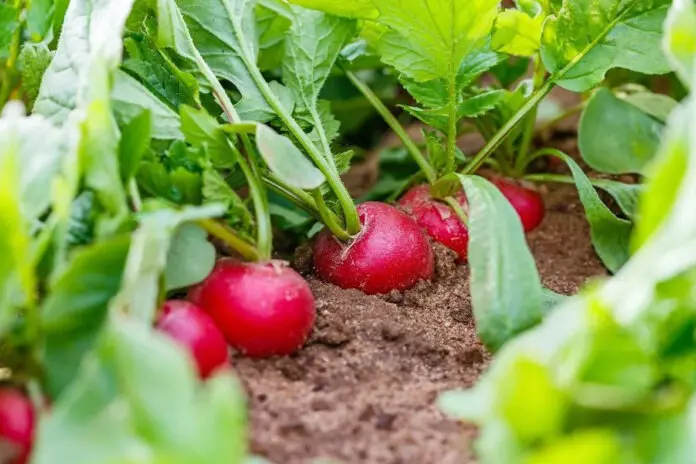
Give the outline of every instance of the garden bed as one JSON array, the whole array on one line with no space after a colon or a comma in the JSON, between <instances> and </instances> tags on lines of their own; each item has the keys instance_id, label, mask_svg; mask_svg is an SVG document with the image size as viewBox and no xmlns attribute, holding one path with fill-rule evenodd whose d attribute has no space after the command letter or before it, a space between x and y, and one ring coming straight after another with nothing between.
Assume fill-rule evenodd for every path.
<instances>
[{"instance_id":1,"label":"garden bed","mask_svg":"<svg viewBox=\"0 0 696 464\"><path fill-rule=\"evenodd\" d=\"M344 463L461 463L470 458L463 436L473 434L472 430L447 419L435 406L436 395L448 389L473 385L488 363L489 355L477 340L470 305L467 267L455 264L453 256L445 248L437 247L437 275L432 283L421 283L413 290L384 297L367 296L356 290L344 290L308 277L317 301L318 320L308 345L294 356L260 361L236 358L232 361L250 394L251 435L253 451L281 464L307 463L317 458L332 458ZM528 236L545 286L561 293L572 294L588 279L606 272L594 253L582 207L572 186L549 187L545 195L547 215L541 227ZM309 271L307 256L300 250L296 264L300 270Z\"/></svg>"}]
</instances>

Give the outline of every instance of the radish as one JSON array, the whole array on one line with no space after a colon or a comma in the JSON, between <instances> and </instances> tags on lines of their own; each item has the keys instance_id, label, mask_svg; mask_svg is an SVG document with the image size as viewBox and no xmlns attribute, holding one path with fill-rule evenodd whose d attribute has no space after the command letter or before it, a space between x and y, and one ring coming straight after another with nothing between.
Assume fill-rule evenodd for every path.
<instances>
[{"instance_id":1,"label":"radish","mask_svg":"<svg viewBox=\"0 0 696 464\"><path fill-rule=\"evenodd\" d=\"M321 231L314 245L314 266L318 275L324 280L343 288L352 288L359 289L368 294L388 293L393 290L405 290L415 285L418 281L430 279L434 271L434 258L428 239L415 221L394 207L383 203L375 202L364 202L357 207L362 228L361 232L348 243L342 243L327 230Z\"/></svg>"},{"instance_id":2,"label":"radish","mask_svg":"<svg viewBox=\"0 0 696 464\"><path fill-rule=\"evenodd\" d=\"M230 344L241 353L251 357L266 357L276 355L288 355L302 347L312 329L315 318L314 298L307 283L299 274L282 262L246 263L227 258L219 260L211 274L200 284L189 291L189 298L211 316Z\"/></svg>"},{"instance_id":3,"label":"radish","mask_svg":"<svg viewBox=\"0 0 696 464\"><path fill-rule=\"evenodd\" d=\"M183 300L170 300L165 303L156 326L158 330L165 333L189 351L195 362L200 377L205 379L218 369L228 365L229 361L228 347L224 337L209 315L193 304Z\"/></svg>"},{"instance_id":4,"label":"radish","mask_svg":"<svg viewBox=\"0 0 696 464\"><path fill-rule=\"evenodd\" d=\"M545 208L543 199L537 191L531 189L516 181L500 177L493 177L491 181L503 194L508 200L517 212L521 220L525 232L529 232L537 228L541 223L545 214Z\"/></svg>"},{"instance_id":5,"label":"radish","mask_svg":"<svg viewBox=\"0 0 696 464\"><path fill-rule=\"evenodd\" d=\"M435 200L431 195L429 185L421 185L411 188L397 203L435 240L456 252L462 261L467 260L469 236L467 227L449 206L443 202ZM458 191L456 198L465 211L469 208L464 192Z\"/></svg>"},{"instance_id":6,"label":"radish","mask_svg":"<svg viewBox=\"0 0 696 464\"><path fill-rule=\"evenodd\" d=\"M35 422L36 420L34 408L28 397L16 390L10 389L2 389L0 392L0 442L5 441L17 452L16 457L8 462L8 464L24 464L28 462L32 447L35 430Z\"/></svg>"}]
</instances>

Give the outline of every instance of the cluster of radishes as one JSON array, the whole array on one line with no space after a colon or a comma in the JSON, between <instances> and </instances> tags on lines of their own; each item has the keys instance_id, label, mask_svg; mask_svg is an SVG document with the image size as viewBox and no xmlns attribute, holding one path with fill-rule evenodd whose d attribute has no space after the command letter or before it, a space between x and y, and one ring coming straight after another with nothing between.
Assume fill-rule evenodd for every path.
<instances>
[{"instance_id":1,"label":"cluster of radishes","mask_svg":"<svg viewBox=\"0 0 696 464\"><path fill-rule=\"evenodd\" d=\"M200 376L204 378L216 370L229 365L228 344L248 357L264 357L290 354L303 346L312 328L315 318L314 298L306 281L283 262L251 263L226 258L220 260L205 281L189 290L188 301L172 300L165 303L156 326L187 348L196 362ZM362 227L360 234L347 243L339 241L326 229L318 236L314 246L314 266L319 278L343 288L359 289L368 294L379 294L408 289L421 280L431 279L434 271L434 257L426 234L455 251L463 261L467 258L468 230L461 220L446 204L432 198L429 186L421 185L410 190L399 202L400 209L384 203L366 202L357 207ZM526 232L539 226L544 214L543 200L538 193L512 181L501 179L492 180L518 212ZM461 192L456 196L463 208L467 208L466 196Z\"/></svg>"},{"instance_id":2,"label":"cluster of radishes","mask_svg":"<svg viewBox=\"0 0 696 464\"><path fill-rule=\"evenodd\" d=\"M363 228L360 234L349 243L341 243L325 230L318 238L314 247L314 263L317 274L323 279L344 288L357 288L369 294L382 293L410 288L418 281L432 277L434 268L432 251L424 233L456 252L462 260L466 262L469 238L467 227L448 205L431 197L430 185L419 185L408 191L398 203L399 209L383 203L370 202L359 205L358 209ZM501 178L492 178L493 182L517 211L525 231L529 232L539 226L544 216L544 203L539 193L512 180ZM468 209L466 195L461 191L455 196L464 210Z\"/></svg>"},{"instance_id":3,"label":"cluster of radishes","mask_svg":"<svg viewBox=\"0 0 696 464\"><path fill-rule=\"evenodd\" d=\"M289 354L298 349L304 344L313 326L315 318L314 298L306 281L296 272L283 262L275 261L264 263L246 263L230 258L223 258L217 262L211 274L200 284L190 289L187 300L171 300L165 303L156 323L157 328L171 337L187 349L195 361L200 377L205 378L217 370L229 366L228 344L248 357L264 357Z\"/></svg>"}]
</instances>

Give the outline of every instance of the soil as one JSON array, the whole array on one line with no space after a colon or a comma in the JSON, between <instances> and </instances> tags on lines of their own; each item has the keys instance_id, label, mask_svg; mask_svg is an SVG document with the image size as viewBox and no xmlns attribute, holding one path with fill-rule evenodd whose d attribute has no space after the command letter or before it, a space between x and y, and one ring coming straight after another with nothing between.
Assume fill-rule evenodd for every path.
<instances>
[{"instance_id":1,"label":"soil","mask_svg":"<svg viewBox=\"0 0 696 464\"><path fill-rule=\"evenodd\" d=\"M438 394L449 389L472 386L487 366L490 356L477 340L471 312L467 266L456 264L454 254L436 245L437 274L432 282L423 282L410 291L382 296L367 296L358 291L340 289L310 277L308 249L298 250L296 267L307 274L316 299L318 317L315 329L306 347L292 357L256 361L238 357L232 362L249 392L252 450L277 464L311 463L320 458L345 463L397 463L442 464L471 462L471 439L475 434L475 428L447 419L434 405ZM549 187L545 194L547 215L541 227L527 237L546 286L561 293L572 294L589 278L606 274L592 250L587 223L573 186Z\"/></svg>"}]
</instances>

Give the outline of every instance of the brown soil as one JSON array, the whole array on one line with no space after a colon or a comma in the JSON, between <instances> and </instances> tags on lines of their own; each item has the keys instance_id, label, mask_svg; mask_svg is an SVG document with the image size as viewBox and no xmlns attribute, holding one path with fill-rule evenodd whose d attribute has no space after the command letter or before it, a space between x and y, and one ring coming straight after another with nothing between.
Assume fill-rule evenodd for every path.
<instances>
[{"instance_id":1,"label":"brown soil","mask_svg":"<svg viewBox=\"0 0 696 464\"><path fill-rule=\"evenodd\" d=\"M358 291L345 291L309 277L317 302L318 321L308 345L293 357L258 361L240 358L234 360L235 368L249 390L252 450L278 464L310 463L322 458L347 463L461 463L471 460L469 444L475 430L446 419L433 403L440 392L453 388L471 386L486 367L490 357L477 339L471 314L467 266L455 265L452 254L437 246L437 275L433 282L420 284L413 290L383 297L367 296ZM573 187L553 187L546 193L547 215L542 227L528 237L545 284L552 289L567 294L574 293L588 278L606 273L591 248L587 224ZM297 266L306 270L308 255L299 251Z\"/></svg>"}]
</instances>

